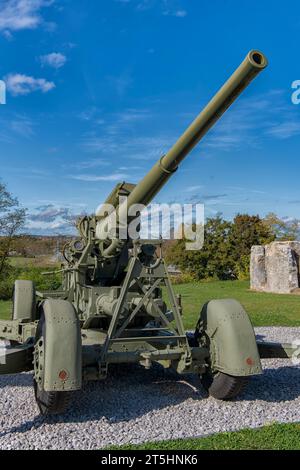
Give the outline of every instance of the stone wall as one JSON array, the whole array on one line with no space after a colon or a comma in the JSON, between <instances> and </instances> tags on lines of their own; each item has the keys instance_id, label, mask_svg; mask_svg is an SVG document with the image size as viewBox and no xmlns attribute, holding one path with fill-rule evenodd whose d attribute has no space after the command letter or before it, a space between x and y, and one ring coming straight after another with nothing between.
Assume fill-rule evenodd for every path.
<instances>
[{"instance_id":1,"label":"stone wall","mask_svg":"<svg viewBox=\"0 0 300 470\"><path fill-rule=\"evenodd\" d=\"M300 242L294 241L288 241L286 242L274 242L264 246L253 246L251 250L250 277L251 289L259 291L278 293L291 293L300 287L299 283L300 277L299 261L300 257Z\"/></svg>"}]
</instances>

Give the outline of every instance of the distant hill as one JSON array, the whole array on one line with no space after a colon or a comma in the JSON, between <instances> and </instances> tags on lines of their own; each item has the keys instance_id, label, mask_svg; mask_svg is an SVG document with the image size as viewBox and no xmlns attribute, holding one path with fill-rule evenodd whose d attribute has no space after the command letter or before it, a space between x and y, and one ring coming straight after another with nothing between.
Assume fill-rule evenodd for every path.
<instances>
[{"instance_id":1,"label":"distant hill","mask_svg":"<svg viewBox=\"0 0 300 470\"><path fill-rule=\"evenodd\" d=\"M15 239L11 248L10 252L10 256L19 256L31 258L48 255L58 257L58 255L61 251L64 245L74 237L66 236L57 236L23 235L18 235Z\"/></svg>"}]
</instances>

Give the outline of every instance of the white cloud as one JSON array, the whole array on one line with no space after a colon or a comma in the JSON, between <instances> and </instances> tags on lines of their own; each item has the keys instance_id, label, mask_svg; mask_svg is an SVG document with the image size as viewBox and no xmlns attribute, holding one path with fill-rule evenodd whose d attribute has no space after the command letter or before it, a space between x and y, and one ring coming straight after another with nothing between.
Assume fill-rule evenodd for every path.
<instances>
[{"instance_id":1,"label":"white cloud","mask_svg":"<svg viewBox=\"0 0 300 470\"><path fill-rule=\"evenodd\" d=\"M55 88L55 84L43 78L36 78L22 74L8 74L5 78L7 89L11 94L15 96L22 95L26 95L32 92L36 91L40 91L45 93Z\"/></svg>"},{"instance_id":2,"label":"white cloud","mask_svg":"<svg viewBox=\"0 0 300 470\"><path fill-rule=\"evenodd\" d=\"M125 95L127 91L131 86L133 82L133 79L129 71L125 71L119 76L114 77L112 76L108 77L109 82L110 82L115 89L118 95L121 97Z\"/></svg>"},{"instance_id":3,"label":"white cloud","mask_svg":"<svg viewBox=\"0 0 300 470\"><path fill-rule=\"evenodd\" d=\"M31 120L24 116L16 116L16 118L11 120L10 125L11 130L15 133L23 137L28 138L34 135L33 124Z\"/></svg>"},{"instance_id":4,"label":"white cloud","mask_svg":"<svg viewBox=\"0 0 300 470\"><path fill-rule=\"evenodd\" d=\"M40 55L41 64L45 66L49 66L57 69L63 67L67 61L66 56L60 53L58 53L54 52L49 54L41 56Z\"/></svg>"},{"instance_id":5,"label":"white cloud","mask_svg":"<svg viewBox=\"0 0 300 470\"><path fill-rule=\"evenodd\" d=\"M32 234L45 234L49 235L58 233L65 234L70 234L74 233L73 222L79 217L86 214L84 209L86 206L82 204L77 205L75 204L62 205L59 203L45 201L40 207L36 207L36 201L34 204L28 203L27 207L34 206L27 215L25 229Z\"/></svg>"},{"instance_id":6,"label":"white cloud","mask_svg":"<svg viewBox=\"0 0 300 470\"><path fill-rule=\"evenodd\" d=\"M202 185L196 185L194 186L190 186L185 189L185 192L192 192L197 191L204 188L204 186Z\"/></svg>"},{"instance_id":7,"label":"white cloud","mask_svg":"<svg viewBox=\"0 0 300 470\"><path fill-rule=\"evenodd\" d=\"M16 31L26 29L33 29L40 25L43 21L40 11L43 7L47 7L53 4L54 0L0 0L0 7L1 11L0 18L0 31Z\"/></svg>"},{"instance_id":8,"label":"white cloud","mask_svg":"<svg viewBox=\"0 0 300 470\"><path fill-rule=\"evenodd\" d=\"M108 161L101 158L95 158L97 159L93 159L86 161L80 161L75 164L74 165L75 168L80 169L96 168L99 167L108 166L109 164L109 162Z\"/></svg>"},{"instance_id":9,"label":"white cloud","mask_svg":"<svg viewBox=\"0 0 300 470\"><path fill-rule=\"evenodd\" d=\"M12 33L8 30L7 29L3 31L2 34L8 41L10 41L14 38L13 37Z\"/></svg>"},{"instance_id":10,"label":"white cloud","mask_svg":"<svg viewBox=\"0 0 300 470\"><path fill-rule=\"evenodd\" d=\"M134 6L136 10L142 12L150 10L154 8L158 8L164 16L172 16L180 18L187 16L187 11L179 7L181 6L178 2L173 0L132 0L134 1L128 0L115 0L116 2L126 4L130 4Z\"/></svg>"},{"instance_id":11,"label":"white cloud","mask_svg":"<svg viewBox=\"0 0 300 470\"><path fill-rule=\"evenodd\" d=\"M271 90L262 96L257 95L252 98L243 98L238 101L228 113L227 112L206 137L202 146L202 151L208 149L217 149L228 151L244 147L245 143L249 146L254 147L261 146L262 141L267 138L286 139L300 135L300 127L299 114L290 103L286 103L285 92L278 90Z\"/></svg>"},{"instance_id":12,"label":"white cloud","mask_svg":"<svg viewBox=\"0 0 300 470\"><path fill-rule=\"evenodd\" d=\"M117 173L118 174L104 175L102 176L82 174L83 175L75 175L69 176L73 179L89 182L105 181L109 182L120 181L126 180L128 177L128 175L120 173L119 174Z\"/></svg>"},{"instance_id":13,"label":"white cloud","mask_svg":"<svg viewBox=\"0 0 300 470\"><path fill-rule=\"evenodd\" d=\"M150 9L154 6L156 2L152 0L141 0L140 2L139 0L136 6L136 9L139 11L145 11Z\"/></svg>"},{"instance_id":14,"label":"white cloud","mask_svg":"<svg viewBox=\"0 0 300 470\"><path fill-rule=\"evenodd\" d=\"M144 119L148 118L152 116L148 109L141 109L129 108L122 111L124 112L116 113L116 114L114 118L114 122L116 122L119 124L135 122L138 122Z\"/></svg>"},{"instance_id":15,"label":"white cloud","mask_svg":"<svg viewBox=\"0 0 300 470\"><path fill-rule=\"evenodd\" d=\"M184 10L176 10L178 11L174 12L174 16L183 18L183 17L187 16L187 12Z\"/></svg>"},{"instance_id":16,"label":"white cloud","mask_svg":"<svg viewBox=\"0 0 300 470\"><path fill-rule=\"evenodd\" d=\"M269 134L280 139L287 139L300 134L300 122L292 121L286 121L288 122L283 122L272 127L268 130L268 134Z\"/></svg>"},{"instance_id":17,"label":"white cloud","mask_svg":"<svg viewBox=\"0 0 300 470\"><path fill-rule=\"evenodd\" d=\"M15 142L17 137L29 139L35 134L35 122L33 121L26 115L13 112L8 112L5 117L0 118L0 127L1 131L0 136L0 141L2 142L11 143ZM6 164L6 170L8 167Z\"/></svg>"},{"instance_id":18,"label":"white cloud","mask_svg":"<svg viewBox=\"0 0 300 470\"><path fill-rule=\"evenodd\" d=\"M78 115L79 119L80 119L84 121L90 121L95 118L96 115L98 110L97 109L97 108L93 106L79 113L81 114Z\"/></svg>"},{"instance_id":19,"label":"white cloud","mask_svg":"<svg viewBox=\"0 0 300 470\"><path fill-rule=\"evenodd\" d=\"M102 155L109 159L114 155L120 158L121 155L126 161L129 157L131 159L144 160L157 160L158 157L164 154L175 140L175 136L165 136L151 137L145 136L128 138L128 134L122 135L121 133L118 139L115 135L108 135L104 137L94 137L88 138L83 141L83 146L86 151L93 152L102 152Z\"/></svg>"},{"instance_id":20,"label":"white cloud","mask_svg":"<svg viewBox=\"0 0 300 470\"><path fill-rule=\"evenodd\" d=\"M183 18L187 16L187 11L185 10L174 10L176 11L171 10L167 10L163 12L163 15L168 16L174 16L179 18Z\"/></svg>"}]
</instances>

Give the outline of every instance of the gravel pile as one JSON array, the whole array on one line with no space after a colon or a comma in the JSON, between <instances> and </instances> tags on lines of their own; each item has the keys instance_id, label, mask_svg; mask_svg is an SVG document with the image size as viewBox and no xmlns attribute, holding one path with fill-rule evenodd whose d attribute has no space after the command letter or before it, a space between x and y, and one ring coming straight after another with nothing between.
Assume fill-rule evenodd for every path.
<instances>
[{"instance_id":1,"label":"gravel pile","mask_svg":"<svg viewBox=\"0 0 300 470\"><path fill-rule=\"evenodd\" d=\"M97 449L114 444L139 443L148 441L202 436L217 432L236 430L247 427L255 427L276 422L300 422L300 367L293 366L289 360L263 360L264 375L253 377L245 393L234 402L222 402L207 397L196 376L179 377L171 371L164 371L157 367L147 371L137 366L119 366L112 368L110 376L105 382L88 383L83 390L74 394L73 406L69 413L62 417L43 418L39 416L34 399L31 374L21 374L14 376L0 376L0 449ZM289 342L295 339L300 339L300 328L271 328L257 328L256 332L260 339Z\"/></svg>"}]
</instances>

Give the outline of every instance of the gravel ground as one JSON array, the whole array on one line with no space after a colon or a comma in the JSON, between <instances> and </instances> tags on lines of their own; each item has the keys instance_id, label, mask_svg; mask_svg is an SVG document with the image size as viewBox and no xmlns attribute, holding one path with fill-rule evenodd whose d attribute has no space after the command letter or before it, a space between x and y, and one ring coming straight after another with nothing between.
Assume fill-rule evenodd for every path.
<instances>
[{"instance_id":1,"label":"gravel ground","mask_svg":"<svg viewBox=\"0 0 300 470\"><path fill-rule=\"evenodd\" d=\"M74 394L72 410L62 418L41 418L36 407L32 387L32 374L24 374L0 377L0 449L98 449L106 446L149 441L202 436L217 432L236 430L248 427L255 427L275 422L300 422L300 367L295 366L288 360L263 360L264 375L253 377L245 393L234 402L222 402L206 397L197 377L178 377L175 373L156 367L148 371L136 366L119 366L112 369L111 374L105 382L88 383L83 390ZM270 327L255 329L259 338L289 342L300 337L300 328L281 328Z\"/></svg>"}]
</instances>

